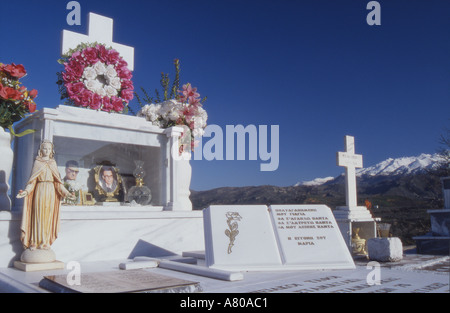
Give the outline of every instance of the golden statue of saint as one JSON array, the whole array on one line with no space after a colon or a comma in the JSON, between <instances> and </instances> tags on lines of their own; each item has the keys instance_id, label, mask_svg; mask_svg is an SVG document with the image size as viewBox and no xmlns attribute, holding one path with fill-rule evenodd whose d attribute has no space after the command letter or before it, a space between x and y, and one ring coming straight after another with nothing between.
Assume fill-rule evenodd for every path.
<instances>
[{"instance_id":1,"label":"golden statue of saint","mask_svg":"<svg viewBox=\"0 0 450 313\"><path fill-rule=\"evenodd\" d=\"M54 156L53 144L47 140L41 143L38 155L35 160L31 175L25 189L19 191L17 198L25 198L23 210L21 230L21 240L25 249L29 248L30 250L41 249L48 250L57 237L59 229L59 212L61 199L65 197L74 198L74 196L65 188L60 176Z\"/></svg>"}]
</instances>

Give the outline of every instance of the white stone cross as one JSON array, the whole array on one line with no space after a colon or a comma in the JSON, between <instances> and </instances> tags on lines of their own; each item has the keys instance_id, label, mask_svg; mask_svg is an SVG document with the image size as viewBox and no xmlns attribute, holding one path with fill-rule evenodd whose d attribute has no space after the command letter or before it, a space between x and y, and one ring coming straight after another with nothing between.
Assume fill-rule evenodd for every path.
<instances>
[{"instance_id":1,"label":"white stone cross","mask_svg":"<svg viewBox=\"0 0 450 313\"><path fill-rule=\"evenodd\" d=\"M348 208L353 208L357 207L357 199L356 176L355 168L362 168L363 164L362 155L355 154L354 137L349 135L345 136L345 140L346 152L337 152L337 165L339 166L346 167L346 204Z\"/></svg>"},{"instance_id":2,"label":"white stone cross","mask_svg":"<svg viewBox=\"0 0 450 313\"><path fill-rule=\"evenodd\" d=\"M109 18L93 13L89 13L89 26L88 35L81 34L70 31L63 30L62 53L63 54L76 47L81 43L90 43L97 42L111 47L117 51L128 64L128 68L132 71L134 70L134 48L113 42L113 19Z\"/></svg>"}]
</instances>

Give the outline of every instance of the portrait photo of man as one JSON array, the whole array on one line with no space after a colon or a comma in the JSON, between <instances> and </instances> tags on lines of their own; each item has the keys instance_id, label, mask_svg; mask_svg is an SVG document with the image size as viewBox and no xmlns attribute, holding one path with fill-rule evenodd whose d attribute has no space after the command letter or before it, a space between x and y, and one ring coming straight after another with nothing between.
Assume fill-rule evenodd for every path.
<instances>
[{"instance_id":1,"label":"portrait photo of man","mask_svg":"<svg viewBox=\"0 0 450 313\"><path fill-rule=\"evenodd\" d=\"M118 186L117 177L115 172L112 167L109 167L103 166L101 170L100 171L100 176L99 183L102 188L105 192L110 193L114 192L117 188Z\"/></svg>"},{"instance_id":2,"label":"portrait photo of man","mask_svg":"<svg viewBox=\"0 0 450 313\"><path fill-rule=\"evenodd\" d=\"M72 181L76 181L79 171L79 165L77 161L73 160L70 160L66 162L65 171L65 176L63 179L64 182Z\"/></svg>"},{"instance_id":3,"label":"portrait photo of man","mask_svg":"<svg viewBox=\"0 0 450 313\"><path fill-rule=\"evenodd\" d=\"M63 198L63 203L71 205L81 204L80 192L83 188L83 184L78 181L77 180L79 172L79 165L77 161L73 160L68 160L65 165L65 175L63 179L64 185L66 189L67 189L75 195L76 199L72 200L68 198Z\"/></svg>"},{"instance_id":4,"label":"portrait photo of man","mask_svg":"<svg viewBox=\"0 0 450 313\"><path fill-rule=\"evenodd\" d=\"M124 195L122 188L122 178L119 173L119 169L117 167L107 164L109 165L101 165L97 166L94 170L95 174L95 179L96 185L94 194L97 202L119 202L123 201Z\"/></svg>"}]
</instances>

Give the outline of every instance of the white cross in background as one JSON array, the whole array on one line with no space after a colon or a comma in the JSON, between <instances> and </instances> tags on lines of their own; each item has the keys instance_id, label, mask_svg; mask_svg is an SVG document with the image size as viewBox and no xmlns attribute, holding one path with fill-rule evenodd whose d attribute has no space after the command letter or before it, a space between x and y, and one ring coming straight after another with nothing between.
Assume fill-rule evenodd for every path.
<instances>
[{"instance_id":1,"label":"white cross in background","mask_svg":"<svg viewBox=\"0 0 450 313\"><path fill-rule=\"evenodd\" d=\"M89 26L88 35L81 34L70 31L63 30L62 53L63 54L67 53L69 49L75 48L82 43L90 43L97 42L103 44L116 50L128 64L128 68L132 71L134 70L134 49L135 48L113 42L113 19L109 18L93 13L89 13Z\"/></svg>"},{"instance_id":2,"label":"white cross in background","mask_svg":"<svg viewBox=\"0 0 450 313\"><path fill-rule=\"evenodd\" d=\"M356 168L362 168L363 164L362 155L355 154L354 137L352 136L345 136L345 140L346 152L337 152L337 165L339 166L346 167L346 204L348 208L353 208L357 207L357 200L356 177Z\"/></svg>"}]
</instances>

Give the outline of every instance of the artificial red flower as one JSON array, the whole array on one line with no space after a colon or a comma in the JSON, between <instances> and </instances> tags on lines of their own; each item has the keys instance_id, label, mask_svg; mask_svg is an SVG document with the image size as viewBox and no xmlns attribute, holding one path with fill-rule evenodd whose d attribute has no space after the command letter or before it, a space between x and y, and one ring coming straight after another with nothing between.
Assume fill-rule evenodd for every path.
<instances>
[{"instance_id":1,"label":"artificial red flower","mask_svg":"<svg viewBox=\"0 0 450 313\"><path fill-rule=\"evenodd\" d=\"M3 98L5 99L14 100L19 100L23 97L22 93L15 89L10 87L5 87L3 88L6 95L7 96Z\"/></svg>"},{"instance_id":2,"label":"artificial red flower","mask_svg":"<svg viewBox=\"0 0 450 313\"><path fill-rule=\"evenodd\" d=\"M23 65L19 64L20 65L16 65L15 63L11 63L13 64L3 65L1 68L3 71L7 73L11 76L17 78L21 78L25 76L26 75L26 71Z\"/></svg>"},{"instance_id":3,"label":"artificial red flower","mask_svg":"<svg viewBox=\"0 0 450 313\"><path fill-rule=\"evenodd\" d=\"M121 96L123 99L128 101L133 99L134 95L133 90L129 89L125 89L121 91Z\"/></svg>"},{"instance_id":4,"label":"artificial red flower","mask_svg":"<svg viewBox=\"0 0 450 313\"><path fill-rule=\"evenodd\" d=\"M35 112L36 108L36 104L32 101L26 101L25 104L27 107L29 112L31 113Z\"/></svg>"},{"instance_id":5,"label":"artificial red flower","mask_svg":"<svg viewBox=\"0 0 450 313\"><path fill-rule=\"evenodd\" d=\"M108 51L105 46L101 45L98 45L95 47L98 57L99 60L104 63L107 61L108 55ZM95 64L96 62L95 63L92 59L91 62L91 63ZM87 49L89 49L88 47ZM94 49L93 47L92 49Z\"/></svg>"},{"instance_id":6,"label":"artificial red flower","mask_svg":"<svg viewBox=\"0 0 450 313\"><path fill-rule=\"evenodd\" d=\"M112 49L107 51L107 55L106 58L107 64L115 64L119 61L120 57L120 55L117 51Z\"/></svg>"},{"instance_id":7,"label":"artificial red flower","mask_svg":"<svg viewBox=\"0 0 450 313\"><path fill-rule=\"evenodd\" d=\"M0 82L0 97L6 100L7 98L6 87L4 87Z\"/></svg>"},{"instance_id":8,"label":"artificial red flower","mask_svg":"<svg viewBox=\"0 0 450 313\"><path fill-rule=\"evenodd\" d=\"M123 111L124 107L122 99L121 99L117 97L112 97L111 100L111 105L113 106L113 110L117 112L119 112Z\"/></svg>"},{"instance_id":9,"label":"artificial red flower","mask_svg":"<svg viewBox=\"0 0 450 313\"><path fill-rule=\"evenodd\" d=\"M38 91L35 89L34 89L29 92L29 96L33 99L37 97Z\"/></svg>"},{"instance_id":10,"label":"artificial red flower","mask_svg":"<svg viewBox=\"0 0 450 313\"><path fill-rule=\"evenodd\" d=\"M88 47L85 49L84 49L82 54L84 54L84 56L86 59L90 64L94 64L99 60L98 56L98 52L96 48Z\"/></svg>"},{"instance_id":11,"label":"artificial red flower","mask_svg":"<svg viewBox=\"0 0 450 313\"><path fill-rule=\"evenodd\" d=\"M132 77L132 72L127 68L129 67L124 66L119 68L118 69L118 75L121 79L125 79L130 80Z\"/></svg>"}]
</instances>

